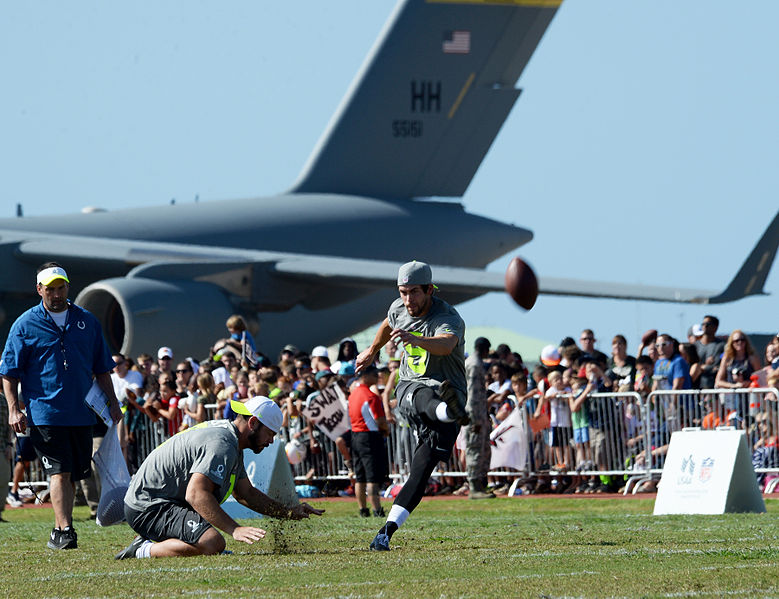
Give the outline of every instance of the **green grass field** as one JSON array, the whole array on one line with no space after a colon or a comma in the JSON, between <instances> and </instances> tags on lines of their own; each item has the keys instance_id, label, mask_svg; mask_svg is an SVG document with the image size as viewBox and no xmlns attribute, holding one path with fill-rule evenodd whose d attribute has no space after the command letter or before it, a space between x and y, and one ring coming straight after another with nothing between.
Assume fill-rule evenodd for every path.
<instances>
[{"instance_id":1,"label":"green grass field","mask_svg":"<svg viewBox=\"0 0 779 599\"><path fill-rule=\"evenodd\" d=\"M260 526L271 532L262 543L250 546L227 540L231 555L198 558L114 561L113 556L135 536L126 524L102 529L87 519L86 507L75 509L80 549L55 553L44 546L53 521L51 509L5 510L6 523L0 524L0 595L19 598L68 597L323 597L635 597L779 597L779 501L767 500L768 514L652 517L653 499L594 499L530 497L475 502L466 500L425 500L393 538L391 553L373 553L366 549L381 523L378 519L360 519L354 502L311 502L328 510L323 517L297 523L262 520Z\"/></svg>"}]
</instances>

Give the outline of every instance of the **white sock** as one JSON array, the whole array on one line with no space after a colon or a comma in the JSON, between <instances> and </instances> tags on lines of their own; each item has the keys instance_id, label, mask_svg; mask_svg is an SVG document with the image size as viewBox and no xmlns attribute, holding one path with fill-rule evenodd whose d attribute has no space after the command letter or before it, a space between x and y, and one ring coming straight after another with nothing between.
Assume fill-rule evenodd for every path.
<instances>
[{"instance_id":1,"label":"white sock","mask_svg":"<svg viewBox=\"0 0 779 599\"><path fill-rule=\"evenodd\" d=\"M447 406L444 402L440 402L436 408L436 415L439 421L446 422L453 422L454 418L451 417L448 412Z\"/></svg>"},{"instance_id":2,"label":"white sock","mask_svg":"<svg viewBox=\"0 0 779 599\"><path fill-rule=\"evenodd\" d=\"M153 541L147 540L142 543L142 544L136 551L135 558L151 558L150 551L152 544L153 546Z\"/></svg>"},{"instance_id":3,"label":"white sock","mask_svg":"<svg viewBox=\"0 0 779 599\"><path fill-rule=\"evenodd\" d=\"M399 529L406 520L409 515L409 511L402 507L397 505L392 505L386 522L394 522Z\"/></svg>"}]
</instances>

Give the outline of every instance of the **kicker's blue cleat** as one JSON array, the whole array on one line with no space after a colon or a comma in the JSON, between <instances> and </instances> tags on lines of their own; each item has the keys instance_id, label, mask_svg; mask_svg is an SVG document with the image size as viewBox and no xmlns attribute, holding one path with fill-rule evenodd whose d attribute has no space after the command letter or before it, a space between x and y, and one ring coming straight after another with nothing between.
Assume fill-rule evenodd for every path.
<instances>
[{"instance_id":1,"label":"kicker's blue cleat","mask_svg":"<svg viewBox=\"0 0 779 599\"><path fill-rule=\"evenodd\" d=\"M375 551L390 551L389 543L390 539L388 535L380 532L376 536L373 540L370 545L370 550Z\"/></svg>"}]
</instances>

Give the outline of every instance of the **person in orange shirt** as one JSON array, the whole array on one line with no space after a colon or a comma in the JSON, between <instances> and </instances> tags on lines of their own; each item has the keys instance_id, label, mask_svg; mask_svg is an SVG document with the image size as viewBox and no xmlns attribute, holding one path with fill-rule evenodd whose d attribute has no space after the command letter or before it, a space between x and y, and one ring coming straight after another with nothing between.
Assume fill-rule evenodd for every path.
<instances>
[{"instance_id":1,"label":"person in orange shirt","mask_svg":"<svg viewBox=\"0 0 779 599\"><path fill-rule=\"evenodd\" d=\"M378 381L378 369L371 365L361 371L349 397L349 411L352 433L352 457L355 479L355 495L357 499L361 516L369 518L370 512L366 502L369 496L375 517L386 517L380 502L379 489L388 476L387 452L383 438L389 435L389 430L381 397L370 390Z\"/></svg>"}]
</instances>

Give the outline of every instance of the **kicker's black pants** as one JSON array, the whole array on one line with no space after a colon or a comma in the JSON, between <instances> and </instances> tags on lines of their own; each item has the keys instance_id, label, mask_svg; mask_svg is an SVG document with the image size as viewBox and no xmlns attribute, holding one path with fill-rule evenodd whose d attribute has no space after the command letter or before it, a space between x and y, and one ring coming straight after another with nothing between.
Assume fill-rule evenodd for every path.
<instances>
[{"instance_id":1,"label":"kicker's black pants","mask_svg":"<svg viewBox=\"0 0 779 599\"><path fill-rule=\"evenodd\" d=\"M441 422L436 418L435 409L440 401L432 388L418 383L399 386L397 395L400 399L400 411L415 431L417 438L417 444L411 461L409 478L397 496L394 503L410 512L418 505L422 498L430 476L438 463L449 459L457 437L458 425L453 422Z\"/></svg>"}]
</instances>

